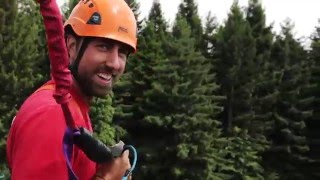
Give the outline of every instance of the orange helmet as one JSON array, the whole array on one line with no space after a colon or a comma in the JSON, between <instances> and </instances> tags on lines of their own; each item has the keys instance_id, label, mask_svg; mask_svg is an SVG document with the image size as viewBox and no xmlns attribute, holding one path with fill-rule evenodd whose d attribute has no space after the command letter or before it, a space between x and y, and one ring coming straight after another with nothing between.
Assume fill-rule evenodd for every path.
<instances>
[{"instance_id":1,"label":"orange helmet","mask_svg":"<svg viewBox=\"0 0 320 180\"><path fill-rule=\"evenodd\" d=\"M74 8L71 13L64 25L65 27L70 25L73 30L78 36L99 37L111 39L119 41L124 43L132 47L136 52L137 38L137 28L135 16L130 8L124 0L80 0L78 4Z\"/></svg>"}]
</instances>

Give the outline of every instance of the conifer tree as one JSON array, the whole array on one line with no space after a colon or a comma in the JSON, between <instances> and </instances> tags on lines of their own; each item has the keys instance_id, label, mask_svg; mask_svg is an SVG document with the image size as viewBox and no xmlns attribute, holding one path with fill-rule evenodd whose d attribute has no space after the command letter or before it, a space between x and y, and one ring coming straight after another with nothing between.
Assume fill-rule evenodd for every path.
<instances>
[{"instance_id":1,"label":"conifer tree","mask_svg":"<svg viewBox=\"0 0 320 180\"><path fill-rule=\"evenodd\" d=\"M1 90L0 94L1 98L0 107L0 121L2 125L0 132L1 137L5 137L9 128L15 113L27 96L38 87L39 83L44 81L45 75L42 70L43 56L43 51L39 47L41 43L38 36L41 32L41 18L35 2L31 0L23 1L8 1L1 1L0 4L0 50L0 82ZM5 160L5 138L1 139L1 164L3 164Z\"/></svg>"},{"instance_id":2,"label":"conifer tree","mask_svg":"<svg viewBox=\"0 0 320 180\"><path fill-rule=\"evenodd\" d=\"M303 179L307 177L305 166L308 161L307 155L308 149L305 134L305 120L310 114L302 108L304 98L300 92L307 86L308 81L307 74L303 74L305 68L307 68L306 64L306 53L300 43L294 39L292 32L293 26L290 21L286 21L282 27L282 31L281 35L277 37L272 50L272 58L273 64L272 68L276 70L275 74L274 74L277 81L277 85L276 89L277 93L277 99L273 109L274 127L271 135L272 145L268 155L267 152L266 160L270 165L278 171L281 179Z\"/></svg>"},{"instance_id":3,"label":"conifer tree","mask_svg":"<svg viewBox=\"0 0 320 180\"><path fill-rule=\"evenodd\" d=\"M250 134L255 137L265 139L264 134L268 132L272 127L271 117L272 113L272 108L275 101L275 91L274 87L275 83L274 79L272 78L273 74L272 68L270 64L270 60L271 48L273 39L273 35L271 31L272 26L266 26L266 18L265 13L261 5L258 0L250 0L249 5L247 10L247 14L246 18L249 23L252 30L252 34L255 40L256 50L256 54L254 58L254 80L253 100L252 104L254 113L254 119L250 127Z\"/></svg>"},{"instance_id":4,"label":"conifer tree","mask_svg":"<svg viewBox=\"0 0 320 180\"><path fill-rule=\"evenodd\" d=\"M211 94L218 88L213 82L214 76L208 75L209 67L206 60L196 48L196 41L190 37L191 29L183 17L177 15L172 34L172 41L167 43L168 59L162 59L154 69L155 73L152 83L152 89L146 92L147 97L144 105L148 111L147 116L143 119L152 127L154 137L157 137L157 144L152 145L158 148L164 148L155 159L162 163L156 167L150 175L162 174L158 179L163 179L167 178L172 179L211 179L218 178L220 174L212 172L218 167L223 166L218 163L222 161L218 149L211 146L217 146L220 132L216 127L220 124L212 118L219 112L219 107L214 101L217 97Z\"/></svg>"},{"instance_id":5,"label":"conifer tree","mask_svg":"<svg viewBox=\"0 0 320 180\"><path fill-rule=\"evenodd\" d=\"M251 105L253 87L252 78L254 70L254 65L253 61L256 53L254 39L251 34L251 30L249 24L244 18L244 16L237 3L234 3L231 8L231 11L224 26L220 28L216 36L217 41L214 53L217 59L216 64L217 82L221 87L220 91L222 95L226 96L227 99L224 105L223 119L224 127L227 129L232 129L232 127L237 126L243 128L247 128L252 120L253 112Z\"/></svg>"},{"instance_id":6,"label":"conifer tree","mask_svg":"<svg viewBox=\"0 0 320 180\"><path fill-rule=\"evenodd\" d=\"M191 32L190 36L196 39L196 48L199 49L200 49L202 41L203 31L201 20L198 14L198 7L195 1L193 0L183 0L179 6L178 11L178 15L185 19L190 27L191 27Z\"/></svg>"},{"instance_id":7,"label":"conifer tree","mask_svg":"<svg viewBox=\"0 0 320 180\"><path fill-rule=\"evenodd\" d=\"M246 18L250 25L252 30L252 34L255 40L256 48L256 55L254 61L255 66L254 77L254 85L252 106L253 108L254 114L252 122L249 128L249 134L256 139L260 140L260 142L265 143L270 140L269 137L272 130L274 126L272 119L272 111L277 99L276 88L276 83L277 81L274 75L276 72L272 65L270 58L274 34L271 32L272 26L266 26L266 16L261 4L258 0L250 0L248 5L247 14ZM266 176L274 180L277 175L278 174L267 166L265 166L265 176ZM276 176L272 178L272 176Z\"/></svg>"},{"instance_id":8,"label":"conifer tree","mask_svg":"<svg viewBox=\"0 0 320 180\"><path fill-rule=\"evenodd\" d=\"M212 55L215 59L215 64L214 68L217 75L217 81L220 86L220 94L226 97L224 105L224 110L220 118L223 123L226 137L230 143L226 148L228 154L223 157L229 160L227 171L231 178L240 179L252 178L262 179L264 175L264 169L262 166L262 160L259 155L267 147L267 143L265 139L260 139L252 136L250 130L254 128L253 123L254 112L253 105L253 99L252 95L254 91L255 85L253 80L255 75L256 42L250 24L245 18L236 1L231 7L231 11L224 25L219 28L215 36L216 42Z\"/></svg>"},{"instance_id":9,"label":"conifer tree","mask_svg":"<svg viewBox=\"0 0 320 180\"><path fill-rule=\"evenodd\" d=\"M311 178L309 179L320 179L320 174L317 167L320 167L320 136L318 132L320 128L319 113L319 92L320 63L319 65L320 59L320 27L319 25L315 27L315 30L311 37L312 41L311 44L311 50L309 54L310 59L312 64L310 82L310 87L305 90L308 95L312 96L310 105L312 110L312 116L306 119L306 128L307 130L306 135L308 143L309 149L308 156L311 161L307 167L309 174Z\"/></svg>"},{"instance_id":10,"label":"conifer tree","mask_svg":"<svg viewBox=\"0 0 320 180\"><path fill-rule=\"evenodd\" d=\"M201 49L203 55L207 58L208 58L212 65L213 67L214 65L214 58L215 60L214 53L216 45L216 38L215 36L218 29L218 23L216 17L212 16L211 12L209 12L206 18L203 36L202 38Z\"/></svg>"}]
</instances>

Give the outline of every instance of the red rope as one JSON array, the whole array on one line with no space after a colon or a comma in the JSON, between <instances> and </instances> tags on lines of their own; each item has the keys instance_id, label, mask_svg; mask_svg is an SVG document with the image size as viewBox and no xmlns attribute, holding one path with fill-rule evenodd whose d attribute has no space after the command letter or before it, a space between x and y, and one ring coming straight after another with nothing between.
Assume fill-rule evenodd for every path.
<instances>
[{"instance_id":1,"label":"red rope","mask_svg":"<svg viewBox=\"0 0 320 180\"><path fill-rule=\"evenodd\" d=\"M61 105L66 120L67 126L75 128L75 125L68 105L71 97L70 92L71 85L72 79L71 73L68 67L69 65L68 54L64 38L63 19L58 6L55 0L40 0L40 10L43 17L44 22L50 61L51 67L51 73L56 85L55 88L54 97L57 103Z\"/></svg>"},{"instance_id":2,"label":"red rope","mask_svg":"<svg viewBox=\"0 0 320 180\"><path fill-rule=\"evenodd\" d=\"M64 35L63 20L58 6L55 0L40 0L40 10L43 17L47 39L47 44L48 46L51 69L52 76L56 84L54 95L55 100L60 104L64 104L69 102L70 98L71 97L69 93L71 86L72 79L70 71L68 68L69 62L67 49L65 44Z\"/></svg>"}]
</instances>

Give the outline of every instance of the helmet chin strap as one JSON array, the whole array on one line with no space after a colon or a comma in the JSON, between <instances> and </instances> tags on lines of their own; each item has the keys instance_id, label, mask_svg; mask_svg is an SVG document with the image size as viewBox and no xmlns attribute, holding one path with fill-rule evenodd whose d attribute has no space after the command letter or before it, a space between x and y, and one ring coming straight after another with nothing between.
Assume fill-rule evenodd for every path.
<instances>
[{"instance_id":1,"label":"helmet chin strap","mask_svg":"<svg viewBox=\"0 0 320 180\"><path fill-rule=\"evenodd\" d=\"M88 45L92 38L86 37L81 37L78 41L78 46L76 54L78 54L77 55L74 61L69 63L69 69L74 78L78 83L82 91L85 91L84 87L82 87L82 83L79 77L79 74L78 69L80 61ZM88 92L83 92L86 93Z\"/></svg>"},{"instance_id":2,"label":"helmet chin strap","mask_svg":"<svg viewBox=\"0 0 320 180\"><path fill-rule=\"evenodd\" d=\"M81 37L78 42L79 44L78 49L76 53L77 53L76 59L72 62L69 64L69 68L72 75L75 80L80 88L82 92L83 93L87 95L87 96L91 96L91 93L87 91L85 86L84 82L81 81L79 74L79 70L78 70L80 62L81 59L90 42L93 39L90 37Z\"/></svg>"}]
</instances>

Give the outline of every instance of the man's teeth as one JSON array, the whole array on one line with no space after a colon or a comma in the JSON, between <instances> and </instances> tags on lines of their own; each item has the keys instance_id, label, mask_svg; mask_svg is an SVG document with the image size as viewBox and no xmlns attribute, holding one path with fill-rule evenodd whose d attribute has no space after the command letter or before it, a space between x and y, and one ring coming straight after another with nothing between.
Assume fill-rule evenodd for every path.
<instances>
[{"instance_id":1,"label":"man's teeth","mask_svg":"<svg viewBox=\"0 0 320 180\"><path fill-rule=\"evenodd\" d=\"M113 75L103 73L99 73L98 76L103 79L108 80L110 80L112 76Z\"/></svg>"}]
</instances>

